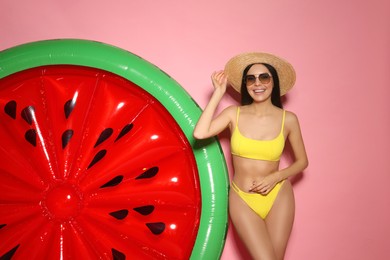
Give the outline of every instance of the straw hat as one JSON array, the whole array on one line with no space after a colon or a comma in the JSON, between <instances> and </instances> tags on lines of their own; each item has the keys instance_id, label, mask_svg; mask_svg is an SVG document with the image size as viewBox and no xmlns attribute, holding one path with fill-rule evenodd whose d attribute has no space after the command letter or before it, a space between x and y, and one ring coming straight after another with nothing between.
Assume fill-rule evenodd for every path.
<instances>
[{"instance_id":1,"label":"straw hat","mask_svg":"<svg viewBox=\"0 0 390 260\"><path fill-rule=\"evenodd\" d=\"M267 53L251 52L243 53L233 57L227 63L224 70L228 78L229 83L236 91L240 92L243 74L244 69L250 64L259 63L266 63L272 65L276 70L278 74L280 86L280 93L282 97L286 93L293 87L296 78L295 71L291 64L285 60L272 54Z\"/></svg>"}]
</instances>

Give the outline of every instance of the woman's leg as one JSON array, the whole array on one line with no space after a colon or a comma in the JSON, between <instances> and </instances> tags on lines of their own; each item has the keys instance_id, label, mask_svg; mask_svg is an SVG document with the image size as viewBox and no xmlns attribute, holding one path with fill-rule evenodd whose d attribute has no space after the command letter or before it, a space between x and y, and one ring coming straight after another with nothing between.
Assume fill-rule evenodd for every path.
<instances>
[{"instance_id":1,"label":"woman's leg","mask_svg":"<svg viewBox=\"0 0 390 260\"><path fill-rule=\"evenodd\" d=\"M277 259L283 260L287 245L291 232L294 220L295 210L295 203L293 191L291 184L288 180L286 180L280 190L274 203L274 204L265 221L272 243Z\"/></svg>"},{"instance_id":2,"label":"woman's leg","mask_svg":"<svg viewBox=\"0 0 390 260\"><path fill-rule=\"evenodd\" d=\"M230 217L237 233L244 244L253 258L257 260L275 260L276 258L269 234L268 233L265 221L252 210L238 195L232 188L229 195L229 211Z\"/></svg>"}]
</instances>

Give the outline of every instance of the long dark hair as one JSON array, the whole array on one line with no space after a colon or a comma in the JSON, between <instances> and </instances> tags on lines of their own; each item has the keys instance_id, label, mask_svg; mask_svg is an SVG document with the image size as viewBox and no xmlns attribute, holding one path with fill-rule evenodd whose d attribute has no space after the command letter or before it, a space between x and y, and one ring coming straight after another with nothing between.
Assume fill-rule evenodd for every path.
<instances>
[{"instance_id":1,"label":"long dark hair","mask_svg":"<svg viewBox=\"0 0 390 260\"><path fill-rule=\"evenodd\" d=\"M244 69L242 78L241 89L241 105L248 105L253 103L253 99L252 98L249 94L247 88L245 78L250 68L255 64L261 64L265 66L269 71L271 74L273 81L273 89L271 95L271 100L272 104L280 108L283 108L280 95L280 89L279 78L276 70L272 65L265 63L255 63L249 65Z\"/></svg>"}]
</instances>

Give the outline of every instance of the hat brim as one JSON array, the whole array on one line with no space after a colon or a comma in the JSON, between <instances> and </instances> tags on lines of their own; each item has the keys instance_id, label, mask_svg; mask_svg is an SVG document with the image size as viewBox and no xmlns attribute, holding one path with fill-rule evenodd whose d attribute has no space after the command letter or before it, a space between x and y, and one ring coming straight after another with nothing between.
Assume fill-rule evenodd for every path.
<instances>
[{"instance_id":1,"label":"hat brim","mask_svg":"<svg viewBox=\"0 0 390 260\"><path fill-rule=\"evenodd\" d=\"M291 64L285 60L279 57L269 53L251 52L243 53L233 57L227 63L224 70L227 76L228 82L236 91L241 92L241 87L242 79L244 70L248 65L258 63L264 63L272 65L276 70L278 74L280 87L280 95L282 96L286 94L293 86L295 82L296 78L295 70Z\"/></svg>"}]
</instances>

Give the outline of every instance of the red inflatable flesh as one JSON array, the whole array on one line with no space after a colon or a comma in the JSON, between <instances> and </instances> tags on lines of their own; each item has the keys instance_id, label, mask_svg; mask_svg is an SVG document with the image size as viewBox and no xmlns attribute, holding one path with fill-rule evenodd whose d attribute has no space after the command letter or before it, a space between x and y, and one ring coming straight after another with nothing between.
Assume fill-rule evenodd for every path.
<instances>
[{"instance_id":1,"label":"red inflatable flesh","mask_svg":"<svg viewBox=\"0 0 390 260\"><path fill-rule=\"evenodd\" d=\"M19 259L88 259L95 258L120 259L126 257L133 259L189 259L199 226L200 208L200 192L197 168L191 147L177 123L160 103L140 87L114 74L96 69L78 66L61 66L57 65L30 69L13 74L0 80L0 229L0 257Z\"/></svg>"}]
</instances>

